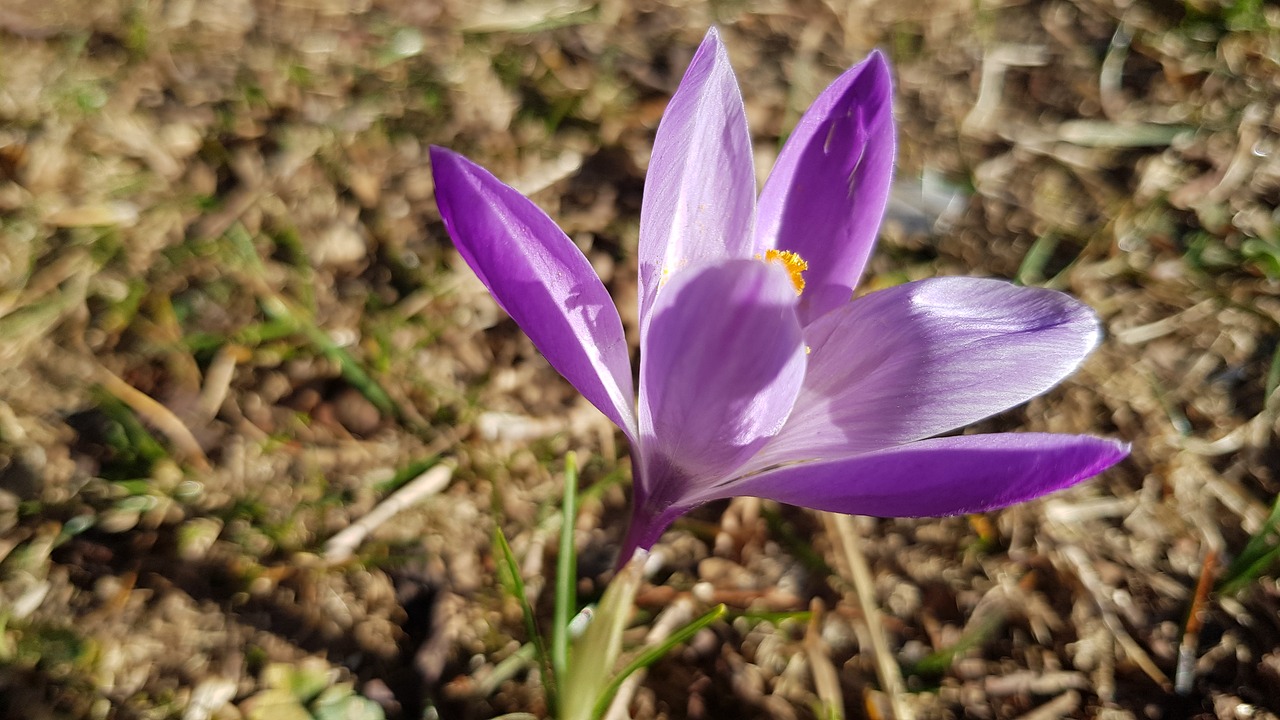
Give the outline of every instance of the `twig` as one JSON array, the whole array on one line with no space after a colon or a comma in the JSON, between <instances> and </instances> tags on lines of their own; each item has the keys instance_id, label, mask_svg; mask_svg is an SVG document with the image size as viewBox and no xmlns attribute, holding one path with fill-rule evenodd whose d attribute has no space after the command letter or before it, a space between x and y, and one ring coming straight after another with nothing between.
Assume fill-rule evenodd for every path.
<instances>
[{"instance_id":1,"label":"twig","mask_svg":"<svg viewBox=\"0 0 1280 720\"><path fill-rule=\"evenodd\" d=\"M204 419L212 420L216 417L226 398L238 363L247 360L252 355L248 349L240 345L228 344L218 350L205 374L205 380L199 398L199 408Z\"/></svg>"},{"instance_id":2,"label":"twig","mask_svg":"<svg viewBox=\"0 0 1280 720\"><path fill-rule=\"evenodd\" d=\"M1242 465L1236 463L1220 473L1215 471L1201 458L1193 454L1188 454L1187 471L1194 474L1194 479L1224 507L1240 518L1240 527L1246 532L1252 535L1260 531L1265 525L1268 515L1268 510L1264 505L1244 491L1240 480L1244 470Z\"/></svg>"},{"instance_id":3,"label":"twig","mask_svg":"<svg viewBox=\"0 0 1280 720\"><path fill-rule=\"evenodd\" d=\"M830 650L821 635L823 604L819 598L814 598L810 605L811 616L806 631L803 644L813 678L815 691L823 707L823 717L833 720L844 720L844 701L839 679L839 674L830 657Z\"/></svg>"},{"instance_id":4,"label":"twig","mask_svg":"<svg viewBox=\"0 0 1280 720\"><path fill-rule=\"evenodd\" d=\"M1172 689L1173 685L1169 678L1162 672L1146 652L1132 637L1124 627L1118 616L1112 611L1107 588L1092 566L1086 554L1078 546L1068 545L1062 549L1062 556L1067 559L1083 586L1090 592L1099 611L1104 625L1129 658L1146 674L1162 688L1166 690Z\"/></svg>"},{"instance_id":5,"label":"twig","mask_svg":"<svg viewBox=\"0 0 1280 720\"><path fill-rule=\"evenodd\" d=\"M1101 629L1100 637L1105 646L1104 651L1098 654L1099 659L1098 666L1093 678L1093 688L1099 699L1107 703L1114 702L1116 694L1116 663L1115 638L1107 632L1104 625Z\"/></svg>"},{"instance_id":6,"label":"twig","mask_svg":"<svg viewBox=\"0 0 1280 720\"><path fill-rule=\"evenodd\" d=\"M454 463L443 461L422 473L377 505L367 514L331 538L325 545L324 557L327 562L338 563L348 559L369 534L397 514L423 499L439 492L447 486L454 470Z\"/></svg>"},{"instance_id":7,"label":"twig","mask_svg":"<svg viewBox=\"0 0 1280 720\"><path fill-rule=\"evenodd\" d=\"M1178 652L1178 658L1175 674L1175 691L1180 695L1189 695L1195 682L1196 651L1199 643L1200 630L1203 624L1201 610L1212 588L1217 566L1217 552L1211 548L1206 551L1202 565L1202 569L1189 610L1182 639Z\"/></svg>"},{"instance_id":8,"label":"twig","mask_svg":"<svg viewBox=\"0 0 1280 720\"><path fill-rule=\"evenodd\" d=\"M210 466L209 462L198 442L188 427L170 410L149 396L130 385L105 367L99 365L97 371L99 381L106 390L128 406L166 436L173 444L176 451L200 470L208 470Z\"/></svg>"},{"instance_id":9,"label":"twig","mask_svg":"<svg viewBox=\"0 0 1280 720\"><path fill-rule=\"evenodd\" d=\"M900 669L889 652L888 643L875 600L874 584L868 563L861 549L861 539L849 515L828 513L827 518L836 531L864 617L868 627L878 677L883 690L889 698L891 710L895 720L912 720L912 715L904 700L905 686Z\"/></svg>"},{"instance_id":10,"label":"twig","mask_svg":"<svg viewBox=\"0 0 1280 720\"><path fill-rule=\"evenodd\" d=\"M1181 438L1181 444L1183 449L1201 456L1219 456L1236 452L1247 444L1264 445L1280 410L1280 404L1269 398L1263 410L1252 418L1216 440L1208 441L1193 437Z\"/></svg>"},{"instance_id":11,"label":"twig","mask_svg":"<svg viewBox=\"0 0 1280 720\"><path fill-rule=\"evenodd\" d=\"M1046 47L1038 45L1000 44L984 52L977 99L961 123L962 135L976 137L988 137L994 133L1004 92L1004 82L1007 69L1011 67L1036 67L1046 65L1049 57Z\"/></svg>"},{"instance_id":12,"label":"twig","mask_svg":"<svg viewBox=\"0 0 1280 720\"><path fill-rule=\"evenodd\" d=\"M1126 104L1122 90L1122 80L1124 68L1129 53L1133 32L1122 22L1116 29L1112 36L1109 48L1105 56L1099 72L1099 97L1101 108L1109 120L1122 120Z\"/></svg>"},{"instance_id":13,"label":"twig","mask_svg":"<svg viewBox=\"0 0 1280 720\"><path fill-rule=\"evenodd\" d=\"M1084 690L1089 688L1089 680L1083 673L1074 671L1050 671L1039 673L1032 671L1020 671L1008 675L987 677L984 681L984 689L987 694L996 697L1005 697L1019 695L1037 695L1044 696L1071 690Z\"/></svg>"},{"instance_id":14,"label":"twig","mask_svg":"<svg viewBox=\"0 0 1280 720\"><path fill-rule=\"evenodd\" d=\"M1071 690L1021 716L1018 720L1056 720L1060 718L1073 716L1078 709L1081 701L1081 696L1077 691Z\"/></svg>"},{"instance_id":15,"label":"twig","mask_svg":"<svg viewBox=\"0 0 1280 720\"><path fill-rule=\"evenodd\" d=\"M1175 314L1147 324L1123 329L1114 332L1113 336L1120 342L1127 345L1138 345L1167 335L1211 313L1216 309L1217 303L1214 299L1207 299Z\"/></svg>"}]
</instances>

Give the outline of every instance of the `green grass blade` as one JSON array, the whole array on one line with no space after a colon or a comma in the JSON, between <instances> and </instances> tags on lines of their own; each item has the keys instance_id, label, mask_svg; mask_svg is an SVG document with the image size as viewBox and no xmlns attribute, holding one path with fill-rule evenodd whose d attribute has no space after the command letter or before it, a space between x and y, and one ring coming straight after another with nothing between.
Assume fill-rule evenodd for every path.
<instances>
[{"instance_id":1,"label":"green grass blade","mask_svg":"<svg viewBox=\"0 0 1280 720\"><path fill-rule=\"evenodd\" d=\"M910 667L908 673L928 677L935 677L944 674L951 666L956 656L985 643L1004 623L1006 618L1003 612L996 612L984 620L973 623L972 627L966 629L958 640L953 644L929 654Z\"/></svg>"},{"instance_id":2,"label":"green grass blade","mask_svg":"<svg viewBox=\"0 0 1280 720\"><path fill-rule=\"evenodd\" d=\"M260 298L260 305L270 319L290 323L319 351L339 366L341 374L346 381L355 388L386 417L398 418L402 416L398 407L386 391L363 368L355 358L301 312L281 297L274 295Z\"/></svg>"},{"instance_id":3,"label":"green grass blade","mask_svg":"<svg viewBox=\"0 0 1280 720\"><path fill-rule=\"evenodd\" d=\"M314 322L310 313L268 287L262 280L265 270L253 244L253 239L241 224L235 224L224 235L235 252L236 257L250 276L250 287L258 296L259 305L270 321L293 328L307 338L316 349L339 366L341 375L386 417L403 419L403 413L383 387L367 373L358 361Z\"/></svg>"},{"instance_id":4,"label":"green grass blade","mask_svg":"<svg viewBox=\"0 0 1280 720\"><path fill-rule=\"evenodd\" d=\"M1235 594L1254 581L1271 567L1280 559L1280 495L1278 495L1273 504L1270 514L1262 526L1250 539L1243 550L1230 565L1218 584L1218 591L1226 595Z\"/></svg>"},{"instance_id":5,"label":"green grass blade","mask_svg":"<svg viewBox=\"0 0 1280 720\"><path fill-rule=\"evenodd\" d=\"M537 662L536 646L530 642L524 644L515 652L497 663L489 674L485 675L476 685L476 697L488 697L497 691L503 683L513 679L516 675Z\"/></svg>"},{"instance_id":6,"label":"green grass blade","mask_svg":"<svg viewBox=\"0 0 1280 720\"><path fill-rule=\"evenodd\" d=\"M574 539L577 511L577 483L578 477L576 455L570 451L565 458L563 503L561 528L556 571L551 656L553 672L556 678L565 677L568 665L568 626L571 614L576 608L576 560Z\"/></svg>"},{"instance_id":7,"label":"green grass blade","mask_svg":"<svg viewBox=\"0 0 1280 720\"><path fill-rule=\"evenodd\" d=\"M1034 242L1026 254L1015 276L1015 283L1026 286L1033 286L1041 284L1044 280L1044 270L1056 249L1059 241L1056 235L1050 233L1041 236Z\"/></svg>"},{"instance_id":8,"label":"green grass blade","mask_svg":"<svg viewBox=\"0 0 1280 720\"><path fill-rule=\"evenodd\" d=\"M635 672L648 667L691 638L700 630L727 615L729 611L723 603L713 608L707 613L674 632L665 640L643 650L624 667L606 687L598 699L593 712L593 717L599 718L604 716L613 698L624 681Z\"/></svg>"},{"instance_id":9,"label":"green grass blade","mask_svg":"<svg viewBox=\"0 0 1280 720\"><path fill-rule=\"evenodd\" d=\"M608 490L615 486L622 485L631 479L625 463L606 475L593 481L591 485L579 493L578 501L580 505L585 501L599 500Z\"/></svg>"},{"instance_id":10,"label":"green grass blade","mask_svg":"<svg viewBox=\"0 0 1280 720\"><path fill-rule=\"evenodd\" d=\"M439 463L442 458L438 455L433 455L413 461L395 471L392 477L387 480L373 484L373 490L381 495L387 495L394 492Z\"/></svg>"},{"instance_id":11,"label":"green grass blade","mask_svg":"<svg viewBox=\"0 0 1280 720\"><path fill-rule=\"evenodd\" d=\"M547 694L549 707L556 708L555 683L554 674L549 670L550 664L547 649L538 630L535 613L528 600L519 565L501 527L494 527L494 544L498 551L498 568L499 580L507 591L517 599L521 607L526 631L536 651L540 671Z\"/></svg>"},{"instance_id":12,"label":"green grass blade","mask_svg":"<svg viewBox=\"0 0 1280 720\"><path fill-rule=\"evenodd\" d=\"M804 624L809 622L812 616L812 611L808 610L798 611L745 611L732 613L731 617L735 619L741 618L754 625L762 622L769 623L776 626L788 621Z\"/></svg>"},{"instance_id":13,"label":"green grass blade","mask_svg":"<svg viewBox=\"0 0 1280 720\"><path fill-rule=\"evenodd\" d=\"M792 556L799 560L806 568L818 575L825 577L836 575L834 569L826 563L821 554L814 550L811 542L801 536L776 510L766 507L762 512L770 532L770 536L778 540Z\"/></svg>"},{"instance_id":14,"label":"green grass blade","mask_svg":"<svg viewBox=\"0 0 1280 720\"><path fill-rule=\"evenodd\" d=\"M1273 354L1266 377L1264 393L1264 403L1269 405L1278 386L1280 386L1280 346L1277 347Z\"/></svg>"}]
</instances>

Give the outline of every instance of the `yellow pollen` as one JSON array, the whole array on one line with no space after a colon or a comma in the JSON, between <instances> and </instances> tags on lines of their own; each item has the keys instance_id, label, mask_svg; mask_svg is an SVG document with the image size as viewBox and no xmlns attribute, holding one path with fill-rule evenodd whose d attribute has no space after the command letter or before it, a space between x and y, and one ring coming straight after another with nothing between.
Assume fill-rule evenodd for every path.
<instances>
[{"instance_id":1,"label":"yellow pollen","mask_svg":"<svg viewBox=\"0 0 1280 720\"><path fill-rule=\"evenodd\" d=\"M805 286L805 282L802 273L808 269L808 263L797 253L790 251L783 251L771 249L766 251L764 258L765 262L776 262L782 265L789 275L797 294L801 294Z\"/></svg>"}]
</instances>

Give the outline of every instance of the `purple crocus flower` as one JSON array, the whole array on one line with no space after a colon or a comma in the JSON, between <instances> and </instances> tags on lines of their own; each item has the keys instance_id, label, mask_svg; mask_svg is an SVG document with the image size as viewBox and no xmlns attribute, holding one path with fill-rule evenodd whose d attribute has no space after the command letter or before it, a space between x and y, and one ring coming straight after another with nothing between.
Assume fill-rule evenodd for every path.
<instances>
[{"instance_id":1,"label":"purple crocus flower","mask_svg":"<svg viewBox=\"0 0 1280 720\"><path fill-rule=\"evenodd\" d=\"M878 51L842 75L816 99L788 140L757 201L751 147L741 94L718 33L712 28L697 51L657 130L641 211L639 251L640 362L638 404L622 322L609 294L575 244L532 202L475 164L444 148L431 148L437 200L446 227L466 262L556 369L625 432L632 449L635 506L621 559L653 544L674 519L705 502L736 496L755 496L827 511L890 517L940 516L989 510L1036 497L1090 478L1125 457L1128 446L1112 440L1078 435L1023 433L935 437L1022 403L1046 391L1072 372L1099 341L1098 320L1089 308L1064 294L986 279L940 278L909 283L852 299L887 204L895 150L889 67Z\"/></svg>"}]
</instances>

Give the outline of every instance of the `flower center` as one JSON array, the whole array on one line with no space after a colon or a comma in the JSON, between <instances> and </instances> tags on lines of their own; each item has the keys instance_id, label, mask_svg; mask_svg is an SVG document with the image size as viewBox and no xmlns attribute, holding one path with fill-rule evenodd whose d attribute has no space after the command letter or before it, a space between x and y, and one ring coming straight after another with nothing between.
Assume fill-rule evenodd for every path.
<instances>
[{"instance_id":1,"label":"flower center","mask_svg":"<svg viewBox=\"0 0 1280 720\"><path fill-rule=\"evenodd\" d=\"M767 262L774 262L780 264L787 272L796 291L797 295L801 294L805 286L805 280L801 274L809 268L808 263L797 252L770 249L766 251L763 260Z\"/></svg>"}]
</instances>

